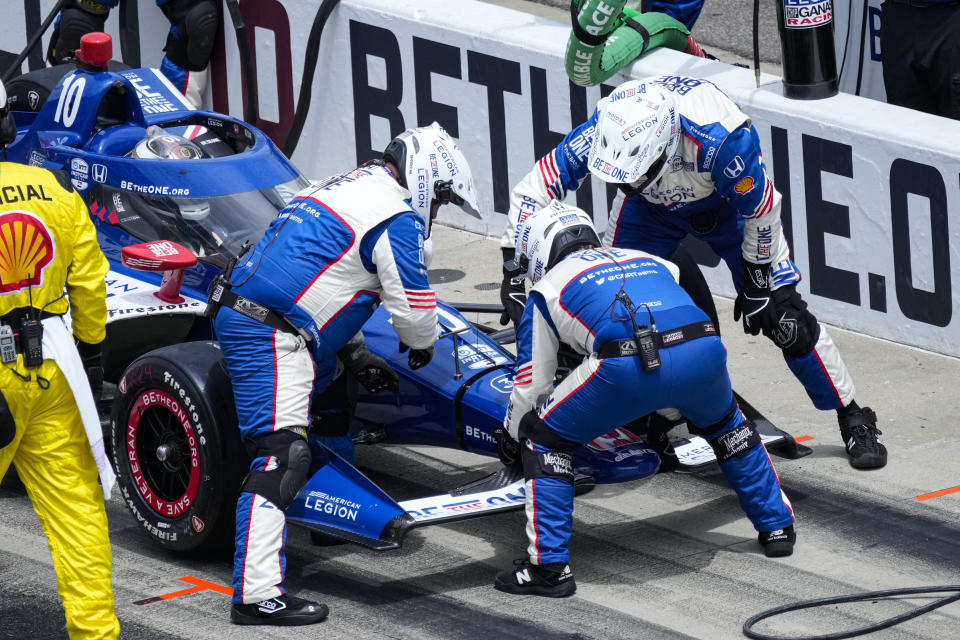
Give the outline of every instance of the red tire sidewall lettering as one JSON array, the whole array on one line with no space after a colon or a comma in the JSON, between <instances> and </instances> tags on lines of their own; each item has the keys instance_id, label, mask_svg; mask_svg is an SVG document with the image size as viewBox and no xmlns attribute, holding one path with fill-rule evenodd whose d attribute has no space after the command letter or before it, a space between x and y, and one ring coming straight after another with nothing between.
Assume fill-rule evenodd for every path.
<instances>
[{"instance_id":1,"label":"red tire sidewall lettering","mask_svg":"<svg viewBox=\"0 0 960 640\"><path fill-rule=\"evenodd\" d=\"M199 442L190 415L176 399L164 390L147 388L138 395L128 415L125 440L127 460L134 484L142 500L160 516L172 518L181 516L196 500L200 476L200 461ZM172 414L182 429L189 449L189 482L183 493L171 500L164 500L150 484L143 473L138 457L137 448L141 419L144 412L151 408L165 410Z\"/></svg>"},{"instance_id":2,"label":"red tire sidewall lettering","mask_svg":"<svg viewBox=\"0 0 960 640\"><path fill-rule=\"evenodd\" d=\"M118 389L113 408L111 431L113 461L118 477L118 485L130 512L151 538L163 546L179 552L219 547L226 532L232 533L234 525L231 515L236 505L236 461L225 461L221 430L228 427L212 408L212 400L205 397L193 380L174 364L148 354L131 364L123 374L124 388ZM162 444L171 444L176 457L167 468L161 463L167 459L159 450ZM157 422L162 423L164 437L157 441Z\"/></svg>"}]
</instances>

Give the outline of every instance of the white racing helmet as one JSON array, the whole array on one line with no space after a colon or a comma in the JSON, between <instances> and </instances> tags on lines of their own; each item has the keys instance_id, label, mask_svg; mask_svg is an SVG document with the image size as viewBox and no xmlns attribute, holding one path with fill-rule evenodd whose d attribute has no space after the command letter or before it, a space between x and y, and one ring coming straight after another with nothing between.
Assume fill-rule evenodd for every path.
<instances>
[{"instance_id":1,"label":"white racing helmet","mask_svg":"<svg viewBox=\"0 0 960 640\"><path fill-rule=\"evenodd\" d=\"M638 80L632 80L619 85L600 105L588 163L591 173L605 182L620 184L629 195L634 195L654 183L663 175L678 146L681 130L680 120L673 93L649 82Z\"/></svg>"},{"instance_id":2,"label":"white racing helmet","mask_svg":"<svg viewBox=\"0 0 960 640\"><path fill-rule=\"evenodd\" d=\"M146 137L138 143L134 149L128 154L132 157L144 159L165 159L184 160L203 159L205 155L199 146L190 140L180 135L164 130L161 126L153 125L146 129Z\"/></svg>"},{"instance_id":3,"label":"white racing helmet","mask_svg":"<svg viewBox=\"0 0 960 640\"><path fill-rule=\"evenodd\" d=\"M457 143L438 123L407 130L393 139L384 151L383 159L392 163L401 171L401 184L412 193L412 207L425 221L428 237L430 232L432 202L437 201L441 204L454 203L473 215L478 211L477 195L470 168Z\"/></svg>"},{"instance_id":4,"label":"white racing helmet","mask_svg":"<svg viewBox=\"0 0 960 640\"><path fill-rule=\"evenodd\" d=\"M146 159L161 159L184 160L201 159L206 156L198 145L190 140L178 134L168 131L157 125L152 125L146 129L146 135L128 155L135 158ZM184 220L195 222L203 221L210 213L210 206L208 200L195 198L170 198Z\"/></svg>"},{"instance_id":5,"label":"white racing helmet","mask_svg":"<svg viewBox=\"0 0 960 640\"><path fill-rule=\"evenodd\" d=\"M525 275L533 284L537 283L546 272L554 266L564 257L576 249L590 246L599 247L601 243L589 215L583 210L560 201L554 200L546 207L529 216L519 225L515 243L516 264L511 270L519 276Z\"/></svg>"}]
</instances>

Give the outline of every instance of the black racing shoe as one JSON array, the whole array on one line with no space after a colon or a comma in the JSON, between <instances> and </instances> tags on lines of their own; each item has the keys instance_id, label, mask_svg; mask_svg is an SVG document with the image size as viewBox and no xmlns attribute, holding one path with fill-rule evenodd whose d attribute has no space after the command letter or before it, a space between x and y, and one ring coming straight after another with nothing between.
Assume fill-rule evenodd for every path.
<instances>
[{"instance_id":1,"label":"black racing shoe","mask_svg":"<svg viewBox=\"0 0 960 640\"><path fill-rule=\"evenodd\" d=\"M250 604L233 604L231 611L231 622L240 625L261 625L294 626L313 624L321 621L328 616L328 605L314 602L288 595L283 594L277 597Z\"/></svg>"},{"instance_id":2,"label":"black racing shoe","mask_svg":"<svg viewBox=\"0 0 960 640\"><path fill-rule=\"evenodd\" d=\"M764 550L766 557L783 557L792 555L796 537L794 528L792 525L785 528L766 532L760 532L758 536L758 540Z\"/></svg>"},{"instance_id":3,"label":"black racing shoe","mask_svg":"<svg viewBox=\"0 0 960 640\"><path fill-rule=\"evenodd\" d=\"M877 437L883 433L876 427L877 415L868 407L862 407L843 416L838 416L841 434L851 466L861 469L870 468L879 468L885 466L887 459L887 450Z\"/></svg>"},{"instance_id":4,"label":"black racing shoe","mask_svg":"<svg viewBox=\"0 0 960 640\"><path fill-rule=\"evenodd\" d=\"M564 597L572 595L576 590L576 586L572 572L568 563L551 563L537 566L526 559L514 560L515 570L498 573L494 585L496 589L508 593L519 595L537 595L549 597Z\"/></svg>"}]
</instances>

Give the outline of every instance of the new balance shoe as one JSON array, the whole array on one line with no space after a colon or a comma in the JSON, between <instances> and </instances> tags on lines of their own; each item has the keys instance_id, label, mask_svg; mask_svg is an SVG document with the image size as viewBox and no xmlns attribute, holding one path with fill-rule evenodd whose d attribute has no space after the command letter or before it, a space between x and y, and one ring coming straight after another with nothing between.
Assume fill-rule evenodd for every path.
<instances>
[{"instance_id":1,"label":"new balance shoe","mask_svg":"<svg viewBox=\"0 0 960 640\"><path fill-rule=\"evenodd\" d=\"M794 527L792 525L786 528L765 532L760 532L758 536L758 540L764 550L766 557L784 557L792 554L796 538Z\"/></svg>"},{"instance_id":2,"label":"new balance shoe","mask_svg":"<svg viewBox=\"0 0 960 640\"><path fill-rule=\"evenodd\" d=\"M537 595L549 597L563 597L571 595L576 591L576 585L569 564L565 563L553 563L541 565L532 564L528 559L514 560L515 569L497 574L494 585L496 589L508 593L519 595Z\"/></svg>"},{"instance_id":3,"label":"new balance shoe","mask_svg":"<svg viewBox=\"0 0 960 640\"><path fill-rule=\"evenodd\" d=\"M841 433L849 459L850 465L857 469L876 468L885 466L887 459L887 449L879 440L878 436L883 433L876 427L877 415L868 407L862 407L843 416L838 416Z\"/></svg>"},{"instance_id":4,"label":"new balance shoe","mask_svg":"<svg viewBox=\"0 0 960 640\"><path fill-rule=\"evenodd\" d=\"M328 616L328 608L325 604L313 602L285 594L277 597L250 604L233 604L231 611L231 620L234 624L245 625L261 625L294 626L313 624L321 621Z\"/></svg>"}]
</instances>

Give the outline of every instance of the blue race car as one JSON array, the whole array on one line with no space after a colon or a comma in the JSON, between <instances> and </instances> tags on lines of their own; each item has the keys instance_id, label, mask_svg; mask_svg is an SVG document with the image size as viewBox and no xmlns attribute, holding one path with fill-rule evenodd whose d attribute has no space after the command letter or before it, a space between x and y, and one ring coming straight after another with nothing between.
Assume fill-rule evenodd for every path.
<instances>
[{"instance_id":1,"label":"blue race car","mask_svg":"<svg viewBox=\"0 0 960 640\"><path fill-rule=\"evenodd\" d=\"M309 183L264 133L231 116L191 108L159 71L152 69L99 69L67 65L32 72L7 83L18 126L18 139L7 149L11 160L63 171L87 203L112 270L107 277L109 319L104 350L105 379L115 384L115 396L103 402L105 434L126 504L151 539L176 552L208 549L232 541L237 490L249 464L238 434L230 381L205 311L209 284L247 242L255 243L288 199ZM501 344L505 334L466 321L454 305L438 303L441 332L432 363L414 372L397 350L397 338L381 308L362 329L369 349L386 359L400 376L400 394L360 394L351 432L356 443L428 444L497 456L497 444L492 433L501 426L512 384L513 355ZM311 439L315 461L330 461L317 469L286 514L289 521L322 533L380 549L399 547L409 528L523 506L523 478L512 466L453 491L399 503L351 465ZM574 456L578 486L629 481L656 474L661 460L636 424L623 426L579 449ZM153 126L186 137L199 146L204 156L179 160L143 158L136 149ZM743 411L756 421L769 448L794 458L806 451L742 402ZM674 441L681 464L696 466L714 461L710 446L698 437Z\"/></svg>"}]
</instances>

